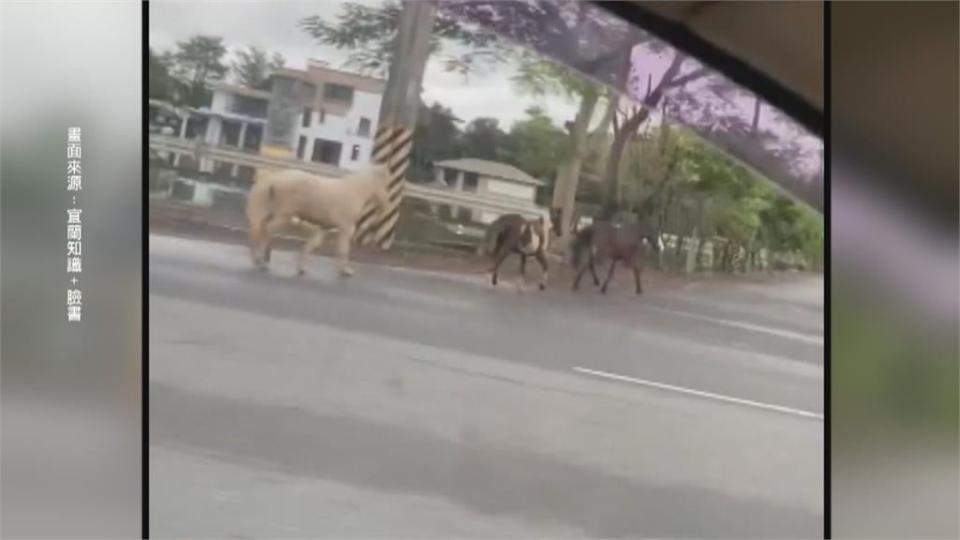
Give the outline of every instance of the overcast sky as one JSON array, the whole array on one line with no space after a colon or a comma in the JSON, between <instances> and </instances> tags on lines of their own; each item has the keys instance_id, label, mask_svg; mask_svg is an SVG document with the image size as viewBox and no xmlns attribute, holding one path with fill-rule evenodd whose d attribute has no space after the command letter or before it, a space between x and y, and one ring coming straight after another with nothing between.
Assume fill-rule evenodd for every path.
<instances>
[{"instance_id":1,"label":"overcast sky","mask_svg":"<svg viewBox=\"0 0 960 540\"><path fill-rule=\"evenodd\" d=\"M333 67L342 68L347 53L319 45L296 25L306 16L317 15L332 18L343 2L335 0L274 0L208 0L202 1L165 0L150 2L150 46L157 52L174 48L177 41L183 41L196 34L222 36L230 52L253 44L270 52L279 52L286 58L288 67L304 69L308 58L324 59ZM561 96L538 98L519 94L509 80L515 69L511 66L498 66L479 76L472 76L466 81L462 75L444 72L442 63L433 58L428 64L424 81L423 97L429 105L436 101L453 110L454 114L466 122L478 117L493 117L498 119L502 128L508 129L514 121L525 116L524 111L532 105L541 105L558 126L574 118L577 104ZM380 0L361 0L363 4L378 5Z\"/></svg>"}]
</instances>

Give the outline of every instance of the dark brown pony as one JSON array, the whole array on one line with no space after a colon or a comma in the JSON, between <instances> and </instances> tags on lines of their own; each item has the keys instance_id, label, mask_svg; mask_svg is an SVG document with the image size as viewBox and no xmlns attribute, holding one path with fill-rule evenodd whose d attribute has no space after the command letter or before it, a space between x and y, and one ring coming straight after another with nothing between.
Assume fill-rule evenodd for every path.
<instances>
[{"instance_id":1,"label":"dark brown pony","mask_svg":"<svg viewBox=\"0 0 960 540\"><path fill-rule=\"evenodd\" d=\"M487 229L486 240L487 251L493 257L493 264L490 269L492 285L497 286L499 268L507 257L514 253L519 255L521 259L520 272L524 279L527 257L535 257L540 264L542 270L539 290L545 290L547 280L548 270L546 251L552 235L551 230L556 230L553 226L557 216L552 212L549 222L543 218L530 220L519 214L506 214L497 218Z\"/></svg>"},{"instance_id":2,"label":"dark brown pony","mask_svg":"<svg viewBox=\"0 0 960 540\"><path fill-rule=\"evenodd\" d=\"M616 223L608 221L601 221L590 225L577 232L571 246L573 267L577 273L572 288L577 291L582 275L589 269L592 275L595 286L600 286L600 281L596 272L596 265L609 260L610 266L601 288L602 293L606 293L613 276L616 263L620 262L631 267L634 273L636 294L642 294L641 278L643 247L651 246L659 257L663 248L659 231L644 222L630 223Z\"/></svg>"}]
</instances>

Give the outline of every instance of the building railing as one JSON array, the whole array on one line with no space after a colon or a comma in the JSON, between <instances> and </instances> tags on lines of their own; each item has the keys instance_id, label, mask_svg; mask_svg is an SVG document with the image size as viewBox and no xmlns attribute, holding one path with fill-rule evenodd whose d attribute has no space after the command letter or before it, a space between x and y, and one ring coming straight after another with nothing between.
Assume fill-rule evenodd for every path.
<instances>
[{"instance_id":1,"label":"building railing","mask_svg":"<svg viewBox=\"0 0 960 540\"><path fill-rule=\"evenodd\" d=\"M296 169L320 175L337 177L351 174L349 170L329 165L290 159L275 158L222 147L216 147L180 138L154 134L149 137L149 145L156 150L178 152L196 157L228 162L257 168L288 169ZM546 209L524 200L500 196L493 196L433 187L427 185L408 182L405 185L405 196L424 200L430 202L487 211L500 214L509 213L517 213L530 217L549 217Z\"/></svg>"}]
</instances>

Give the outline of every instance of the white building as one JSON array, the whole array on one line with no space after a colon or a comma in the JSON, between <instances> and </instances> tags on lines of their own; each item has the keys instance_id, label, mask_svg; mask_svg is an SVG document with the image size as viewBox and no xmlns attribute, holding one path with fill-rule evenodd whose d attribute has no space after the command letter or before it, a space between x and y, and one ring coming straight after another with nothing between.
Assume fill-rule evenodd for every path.
<instances>
[{"instance_id":1,"label":"white building","mask_svg":"<svg viewBox=\"0 0 960 540\"><path fill-rule=\"evenodd\" d=\"M379 79L343 72L329 68L324 62L308 61L307 71L287 69L278 70L276 76L300 79L316 88L313 99L303 107L298 119L298 126L295 134L297 159L339 166L344 169L355 170L365 168L370 162L385 81Z\"/></svg>"},{"instance_id":2,"label":"white building","mask_svg":"<svg viewBox=\"0 0 960 540\"><path fill-rule=\"evenodd\" d=\"M214 147L228 148L247 153L259 154L267 121L267 110L271 94L264 91L218 82L211 85L212 97L211 107L185 108L176 136ZM254 171L252 167L202 158L198 163L192 154L176 154L173 162L175 166L184 166L185 160L202 172L215 174L224 178L231 178L240 183L252 182Z\"/></svg>"},{"instance_id":3,"label":"white building","mask_svg":"<svg viewBox=\"0 0 960 540\"><path fill-rule=\"evenodd\" d=\"M331 69L323 62L310 60L306 70L283 68L272 75L273 86L286 79L303 81L307 94L295 119L296 125L293 135L296 159L326 164L349 170L363 169L370 163L382 95L386 81ZM179 125L178 137L197 141L213 147L224 147L257 154L263 153L265 134L271 123L269 113L274 97L274 92L216 82L211 85L212 98L210 107L190 108L187 120ZM252 181L254 170L249 167L204 158L196 165L200 171L223 175L245 182ZM175 163L179 165L183 156L177 156Z\"/></svg>"},{"instance_id":4,"label":"white building","mask_svg":"<svg viewBox=\"0 0 960 540\"><path fill-rule=\"evenodd\" d=\"M471 158L447 160L434 163L435 184L444 186L449 189L496 198L510 199L535 205L537 188L545 185L544 182L511 165L486 160ZM490 211L466 209L452 209L453 214L459 217L469 211L471 221L489 224L500 215Z\"/></svg>"},{"instance_id":5,"label":"white building","mask_svg":"<svg viewBox=\"0 0 960 540\"><path fill-rule=\"evenodd\" d=\"M204 142L209 145L233 147L246 151L259 153L264 128L267 121L267 110L271 94L269 92L221 83L212 86L212 102L209 110L199 109L196 113L207 118Z\"/></svg>"}]
</instances>

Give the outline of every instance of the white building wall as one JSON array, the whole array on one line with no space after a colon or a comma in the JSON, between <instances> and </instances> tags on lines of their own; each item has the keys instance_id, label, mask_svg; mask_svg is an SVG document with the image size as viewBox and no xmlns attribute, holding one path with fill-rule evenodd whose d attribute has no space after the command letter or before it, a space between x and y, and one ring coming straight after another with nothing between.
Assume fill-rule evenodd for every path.
<instances>
[{"instance_id":1,"label":"white building wall","mask_svg":"<svg viewBox=\"0 0 960 540\"><path fill-rule=\"evenodd\" d=\"M214 90L213 93L211 105L211 110L218 112L226 112L232 99L232 95L226 91L220 90Z\"/></svg>"},{"instance_id":2,"label":"white building wall","mask_svg":"<svg viewBox=\"0 0 960 540\"><path fill-rule=\"evenodd\" d=\"M207 145L216 146L219 144L222 131L222 121L219 117L211 116L207 120L207 126L204 141Z\"/></svg>"},{"instance_id":3,"label":"white building wall","mask_svg":"<svg viewBox=\"0 0 960 540\"><path fill-rule=\"evenodd\" d=\"M485 191L492 195L506 196L532 202L535 200L535 187L513 183L493 178L484 178L482 183L485 185Z\"/></svg>"},{"instance_id":4,"label":"white building wall","mask_svg":"<svg viewBox=\"0 0 960 540\"><path fill-rule=\"evenodd\" d=\"M326 113L323 123L319 123L320 117L319 111L313 110L309 127L303 127L302 113L298 120L298 125L295 139L299 144L299 137L304 136L308 139L303 157L303 161L310 161L312 154L314 141L318 138L342 143L339 167L353 171L366 168L370 163L382 95L355 91L351 109L343 116ZM368 135L361 137L358 133L360 118L368 118L371 126ZM359 145L359 154L356 160L351 159L353 145Z\"/></svg>"},{"instance_id":5,"label":"white building wall","mask_svg":"<svg viewBox=\"0 0 960 540\"><path fill-rule=\"evenodd\" d=\"M498 218L501 214L494 212L483 210L479 211L479 219L475 216L474 220L479 222L485 224L489 225Z\"/></svg>"}]
</instances>

